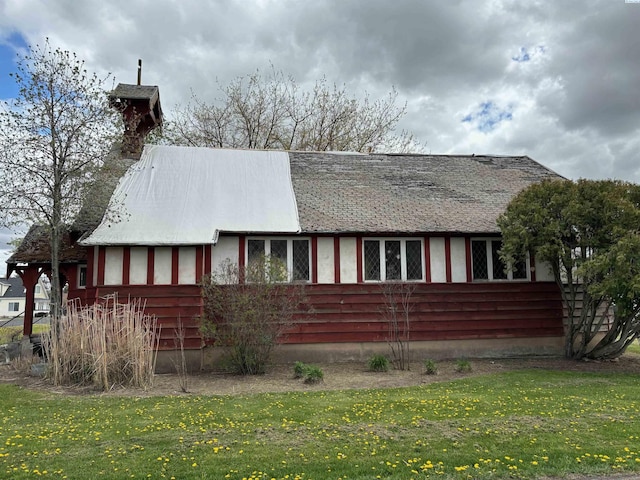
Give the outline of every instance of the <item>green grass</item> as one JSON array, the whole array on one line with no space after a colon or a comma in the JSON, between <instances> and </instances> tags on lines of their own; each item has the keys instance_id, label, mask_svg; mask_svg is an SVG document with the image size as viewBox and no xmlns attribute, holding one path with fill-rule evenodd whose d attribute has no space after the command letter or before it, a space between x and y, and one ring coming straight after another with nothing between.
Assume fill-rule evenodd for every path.
<instances>
[{"instance_id":1,"label":"green grass","mask_svg":"<svg viewBox=\"0 0 640 480\"><path fill-rule=\"evenodd\" d=\"M8 343L11 341L20 341L22 338L23 326L14 326L10 327L6 327L0 327L0 344ZM48 324L33 324L33 333L43 333L41 332L49 331L50 327Z\"/></svg>"},{"instance_id":2,"label":"green grass","mask_svg":"<svg viewBox=\"0 0 640 480\"><path fill-rule=\"evenodd\" d=\"M625 353L631 353L640 355L640 343L639 341L635 341L635 342L628 346L627 349Z\"/></svg>"},{"instance_id":3,"label":"green grass","mask_svg":"<svg viewBox=\"0 0 640 480\"><path fill-rule=\"evenodd\" d=\"M470 378L403 389L299 392L242 396L187 396L140 398L97 397L69 397L25 391L13 386L0 385L0 396L3 404L0 425L0 478L34 478L38 476L75 479L93 478L302 479L459 479L532 478L578 474L598 475L626 471L640 472L640 376L628 375L563 373L537 370Z\"/></svg>"}]
</instances>

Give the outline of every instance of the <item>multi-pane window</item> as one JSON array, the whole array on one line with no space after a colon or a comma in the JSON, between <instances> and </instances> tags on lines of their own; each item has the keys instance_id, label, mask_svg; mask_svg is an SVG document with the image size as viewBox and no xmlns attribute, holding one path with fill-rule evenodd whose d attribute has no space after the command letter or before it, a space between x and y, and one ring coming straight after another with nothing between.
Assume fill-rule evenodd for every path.
<instances>
[{"instance_id":1,"label":"multi-pane window","mask_svg":"<svg viewBox=\"0 0 640 480\"><path fill-rule=\"evenodd\" d=\"M364 281L378 281L399 280L418 281L424 279L423 245L422 240L416 239L367 239L363 241L364 271Z\"/></svg>"},{"instance_id":2,"label":"multi-pane window","mask_svg":"<svg viewBox=\"0 0 640 480\"><path fill-rule=\"evenodd\" d=\"M268 256L280 260L287 268L288 276L290 281L310 281L310 248L308 239L247 239L247 262L250 263L257 260L263 256Z\"/></svg>"},{"instance_id":3,"label":"multi-pane window","mask_svg":"<svg viewBox=\"0 0 640 480\"><path fill-rule=\"evenodd\" d=\"M502 247L502 241L493 239L480 239L471 241L472 264L473 280L524 280L528 279L527 260L518 261L509 269L500 258L499 252Z\"/></svg>"},{"instance_id":4,"label":"multi-pane window","mask_svg":"<svg viewBox=\"0 0 640 480\"><path fill-rule=\"evenodd\" d=\"M9 302L8 305L8 311L11 312L18 312L19 310L19 302Z\"/></svg>"}]
</instances>

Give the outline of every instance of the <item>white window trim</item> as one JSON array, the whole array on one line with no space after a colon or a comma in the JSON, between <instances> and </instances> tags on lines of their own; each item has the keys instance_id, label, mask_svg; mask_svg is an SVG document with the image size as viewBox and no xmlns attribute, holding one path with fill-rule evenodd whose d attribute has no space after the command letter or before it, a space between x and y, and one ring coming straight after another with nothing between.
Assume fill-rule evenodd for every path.
<instances>
[{"instance_id":1,"label":"white window trim","mask_svg":"<svg viewBox=\"0 0 640 480\"><path fill-rule=\"evenodd\" d=\"M426 263L424 248L424 238L420 237L362 237L362 278L365 283L379 283L386 282L386 262L384 246L384 241L400 241L401 269L401 277L400 281L418 283L425 281ZM364 241L379 241L380 269L380 280L370 279L366 280L365 261L365 252ZM407 276L406 245L406 241L420 241L421 255L421 278L408 280Z\"/></svg>"},{"instance_id":2,"label":"white window trim","mask_svg":"<svg viewBox=\"0 0 640 480\"><path fill-rule=\"evenodd\" d=\"M8 311L11 312L19 312L20 310L20 302L9 302L8 305ZM15 306L16 308L14 309L11 307Z\"/></svg>"},{"instance_id":3,"label":"white window trim","mask_svg":"<svg viewBox=\"0 0 640 480\"><path fill-rule=\"evenodd\" d=\"M309 278L305 280L294 280L297 282L302 282L311 283L311 279L313 278L313 270L311 244L311 237L284 237L280 236L276 237L266 236L247 236L245 240L245 265L247 265L249 261L249 241L254 240L265 241L265 255L267 256L271 254L271 240L287 240L287 282L293 282L293 241L308 241L308 254Z\"/></svg>"},{"instance_id":4,"label":"white window trim","mask_svg":"<svg viewBox=\"0 0 640 480\"><path fill-rule=\"evenodd\" d=\"M472 278L473 282L531 282L530 258L528 253L525 260L526 264L525 270L526 272L526 278L513 279L513 271L510 264L507 267L507 279L493 279L493 265L492 242L495 241L501 241L501 238L491 237L471 237L471 244L475 241L484 241L485 243L487 259L487 265L488 279L480 279ZM474 265L474 261L473 252L471 252L471 271L473 277Z\"/></svg>"}]
</instances>

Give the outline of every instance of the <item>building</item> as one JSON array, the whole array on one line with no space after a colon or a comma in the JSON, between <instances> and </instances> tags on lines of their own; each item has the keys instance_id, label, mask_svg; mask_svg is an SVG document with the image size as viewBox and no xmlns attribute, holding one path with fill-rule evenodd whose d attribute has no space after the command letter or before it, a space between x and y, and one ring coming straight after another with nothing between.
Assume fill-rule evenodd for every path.
<instances>
[{"instance_id":1,"label":"building","mask_svg":"<svg viewBox=\"0 0 640 480\"><path fill-rule=\"evenodd\" d=\"M546 267L532 258L508 268L499 259L500 234L496 221L514 195L534 182L561 177L526 156L366 154L335 152L285 152L146 145L139 156L139 142L129 140L120 160L122 175L116 177L104 198L93 196L92 201L104 204L97 211L117 211L119 217L82 214L67 234L62 270L69 285L69 296L90 304L107 294L118 293L121 298L143 297L149 313L156 314L162 327L160 350L174 350L173 329L179 319L187 326L185 348L199 352L205 347L196 320L203 310L198 281L227 260L243 265L259 254L275 255L287 264L291 281L304 282L312 311L293 326L280 350L285 358L312 361L362 358L387 347L388 326L380 315L385 298L381 287L387 280L413 284L411 337L415 350L438 356L561 353L563 343L562 304L559 290ZM9 260L9 269L25 274L46 270L47 242L36 226ZM160 120L157 87L118 86L121 106L137 102L137 119L147 132Z\"/></svg>"}]
</instances>

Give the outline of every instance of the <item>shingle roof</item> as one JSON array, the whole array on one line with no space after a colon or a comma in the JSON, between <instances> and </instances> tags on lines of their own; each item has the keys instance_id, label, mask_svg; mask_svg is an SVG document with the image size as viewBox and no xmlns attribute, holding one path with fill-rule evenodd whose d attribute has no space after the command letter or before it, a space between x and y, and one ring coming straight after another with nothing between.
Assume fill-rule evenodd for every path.
<instances>
[{"instance_id":1,"label":"shingle roof","mask_svg":"<svg viewBox=\"0 0 640 480\"><path fill-rule=\"evenodd\" d=\"M11 277L7 278L0 278L0 283L7 285L9 285L9 287L6 291L3 296L5 298L20 298L25 297L24 287L22 281L21 277Z\"/></svg>"},{"instance_id":2,"label":"shingle roof","mask_svg":"<svg viewBox=\"0 0 640 480\"><path fill-rule=\"evenodd\" d=\"M469 233L498 233L497 218L516 194L534 182L562 177L526 156L505 157L491 156L365 154L329 152L289 152L291 180L297 204L301 233L374 233L378 234ZM36 226L31 229L8 263L49 263L50 256L47 231ZM127 165L122 163L104 173L113 179L104 182L104 198L92 197L99 206L82 215L73 227L74 232L92 231L101 217L108 197ZM61 260L65 262L78 262L86 259L86 249L72 242L68 232L65 237ZM185 168L185 174L199 174Z\"/></svg>"},{"instance_id":3,"label":"shingle roof","mask_svg":"<svg viewBox=\"0 0 640 480\"><path fill-rule=\"evenodd\" d=\"M137 100L138 99L147 99L150 101L157 99L159 95L159 88L156 86L151 86L119 83L115 89L109 94L112 98Z\"/></svg>"},{"instance_id":4,"label":"shingle roof","mask_svg":"<svg viewBox=\"0 0 640 480\"><path fill-rule=\"evenodd\" d=\"M51 253L49 233L47 227L39 225L33 225L29 230L21 243L7 261L8 264L29 263L34 263L47 264L51 262ZM86 247L81 246L72 241L71 232L64 232L62 238L62 245L60 253L60 262L76 263L86 261Z\"/></svg>"},{"instance_id":5,"label":"shingle roof","mask_svg":"<svg viewBox=\"0 0 640 480\"><path fill-rule=\"evenodd\" d=\"M408 233L431 232L488 233L499 232L496 221L514 195L529 185L547 178L562 178L526 156L511 157L481 156L358 154L351 155L326 153L291 152L291 175L298 205L301 228L303 232L345 232Z\"/></svg>"}]
</instances>

